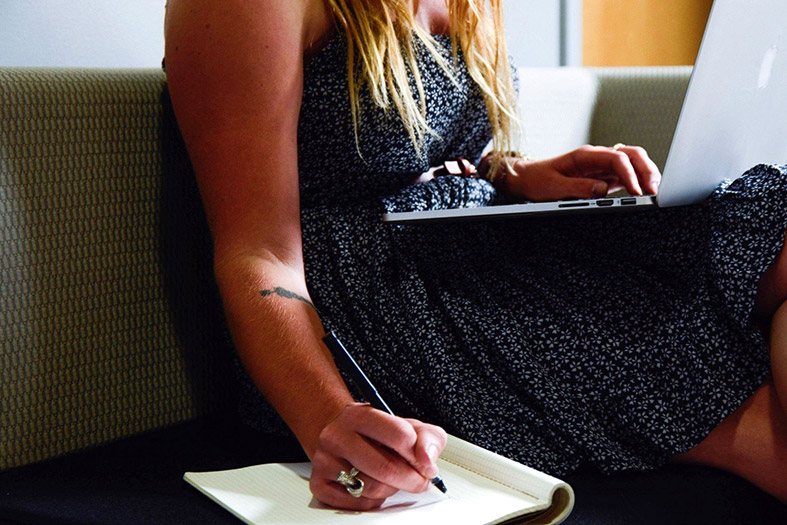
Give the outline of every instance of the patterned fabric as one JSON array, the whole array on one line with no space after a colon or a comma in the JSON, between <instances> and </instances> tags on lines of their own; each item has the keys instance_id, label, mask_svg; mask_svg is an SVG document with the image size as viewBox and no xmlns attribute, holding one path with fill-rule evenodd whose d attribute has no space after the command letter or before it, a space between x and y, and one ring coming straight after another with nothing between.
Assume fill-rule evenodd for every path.
<instances>
[{"instance_id":1,"label":"patterned fabric","mask_svg":"<svg viewBox=\"0 0 787 525\"><path fill-rule=\"evenodd\" d=\"M488 205L497 199L494 190L486 181L447 176L425 184L407 185L414 175L456 154L478 159L490 136L483 101L460 60L456 65L454 85L426 52L420 49L430 124L441 138L429 138L421 155L415 151L395 114L385 114L365 102L358 150L354 138L346 85L344 41L338 36L307 66L299 135L303 241L309 291L327 329L335 330L396 413L440 424L449 432L554 475L562 475L588 461L605 471L655 468L676 453L692 448L757 389L770 370L766 342L749 318L759 278L780 251L787 222L787 169L760 165L698 206L592 218L579 216L449 224L391 225L381 223L382 212Z\"/></svg>"}]
</instances>

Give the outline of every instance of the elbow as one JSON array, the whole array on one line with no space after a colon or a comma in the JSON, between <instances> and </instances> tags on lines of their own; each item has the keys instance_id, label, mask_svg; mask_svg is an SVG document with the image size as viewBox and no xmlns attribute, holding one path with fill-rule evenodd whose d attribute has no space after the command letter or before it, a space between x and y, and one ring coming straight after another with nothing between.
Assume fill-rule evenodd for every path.
<instances>
[{"instance_id":1,"label":"elbow","mask_svg":"<svg viewBox=\"0 0 787 525\"><path fill-rule=\"evenodd\" d=\"M292 286L297 283L297 287L305 289L305 278L303 268L302 259L284 258L269 250L254 250L256 251L215 252L213 270L220 291L222 295L231 290L245 290L249 292L257 293L261 290L284 285Z\"/></svg>"}]
</instances>

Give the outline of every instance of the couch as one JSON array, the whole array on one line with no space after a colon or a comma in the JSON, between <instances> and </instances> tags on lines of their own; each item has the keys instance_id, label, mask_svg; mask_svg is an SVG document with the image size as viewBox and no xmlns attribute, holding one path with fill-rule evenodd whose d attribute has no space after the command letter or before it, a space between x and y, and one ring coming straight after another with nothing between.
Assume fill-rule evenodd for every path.
<instances>
[{"instance_id":1,"label":"couch","mask_svg":"<svg viewBox=\"0 0 787 525\"><path fill-rule=\"evenodd\" d=\"M233 523L235 519L181 481L183 471L236 467L259 462L304 459L294 439L281 433L252 431L236 421L230 347L211 271L211 243L192 174L167 98L164 75L158 70L0 69L0 457L0 521L28 523ZM643 69L526 69L521 72L524 150L541 158L585 144L642 144L663 167L690 74L690 68L651 68ZM655 472L603 476L587 468L568 477L578 496L570 523L787 523L787 507L746 482L724 472L702 467L672 465Z\"/></svg>"}]
</instances>

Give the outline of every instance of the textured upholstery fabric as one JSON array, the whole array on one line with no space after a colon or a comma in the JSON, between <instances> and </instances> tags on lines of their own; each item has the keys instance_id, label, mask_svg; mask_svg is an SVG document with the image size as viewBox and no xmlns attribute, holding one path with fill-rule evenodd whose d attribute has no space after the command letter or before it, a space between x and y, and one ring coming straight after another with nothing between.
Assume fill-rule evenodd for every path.
<instances>
[{"instance_id":1,"label":"textured upholstery fabric","mask_svg":"<svg viewBox=\"0 0 787 525\"><path fill-rule=\"evenodd\" d=\"M200 207L186 204L197 200L176 194L177 175L188 173L176 140L162 102L164 75L157 70L38 70L0 69L0 382L0 469L16 466L192 418L212 406L199 392L211 390L205 378L207 357L187 342L190 327L177 323L185 310L174 308L173 272L167 266L182 265L164 255L183 246L172 243L166 230L180 211L191 213L196 224L201 217ZM199 242L199 227L190 227L195 242ZM167 210L168 199L176 209Z\"/></svg>"},{"instance_id":2,"label":"textured upholstery fabric","mask_svg":"<svg viewBox=\"0 0 787 525\"><path fill-rule=\"evenodd\" d=\"M168 107L163 74L157 70L0 69L0 397L0 470L29 463L184 421L227 405L226 338L211 274L209 237L189 166ZM524 70L521 75L527 146L538 157L559 153L588 142L610 144L620 141L645 145L662 164L688 79L689 69L630 70Z\"/></svg>"},{"instance_id":3,"label":"textured upholstery fabric","mask_svg":"<svg viewBox=\"0 0 787 525\"><path fill-rule=\"evenodd\" d=\"M523 139L521 149L535 158L544 158L563 153L586 143L611 146L618 142L644 146L658 166L663 169L688 85L691 67L664 67L660 68L530 68L520 70L520 111L523 127Z\"/></svg>"},{"instance_id":4,"label":"textured upholstery fabric","mask_svg":"<svg viewBox=\"0 0 787 525\"><path fill-rule=\"evenodd\" d=\"M650 156L660 169L664 168L687 89L691 72L691 67L665 67L661 68L612 68L595 70L599 83L598 97L590 132L590 143L610 146L619 142L646 147Z\"/></svg>"}]
</instances>

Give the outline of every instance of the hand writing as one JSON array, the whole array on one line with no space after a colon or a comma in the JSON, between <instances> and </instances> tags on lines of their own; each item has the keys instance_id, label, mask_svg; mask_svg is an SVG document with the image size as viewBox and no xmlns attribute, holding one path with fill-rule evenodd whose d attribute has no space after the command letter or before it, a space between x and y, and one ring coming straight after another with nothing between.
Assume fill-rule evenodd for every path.
<instances>
[{"instance_id":1,"label":"hand writing","mask_svg":"<svg viewBox=\"0 0 787 525\"><path fill-rule=\"evenodd\" d=\"M430 479L437 475L436 460L446 445L446 433L439 427L411 419L403 419L375 409L367 404L356 403L348 406L322 430L312 460L313 467L310 487L314 496L323 503L339 508L358 510L369 510L380 506L386 499L400 490L416 493L425 492L430 486ZM342 484L335 482L340 471L349 472L354 466L359 472L357 477L364 482L361 498L351 496Z\"/></svg>"}]
</instances>

